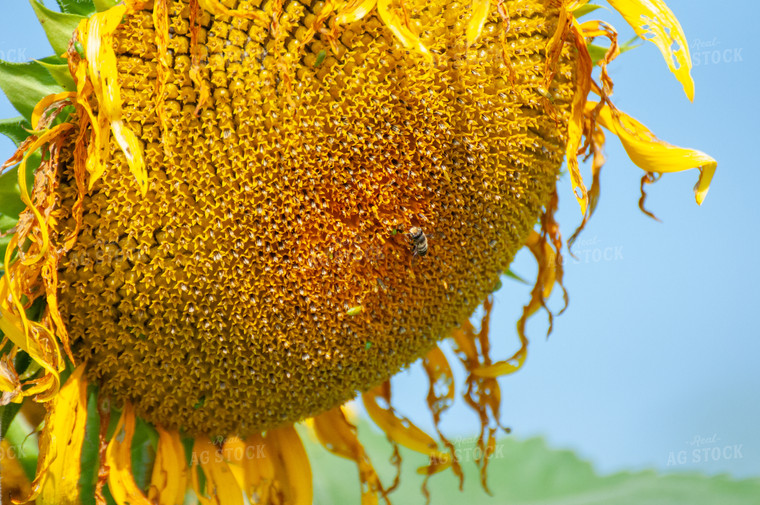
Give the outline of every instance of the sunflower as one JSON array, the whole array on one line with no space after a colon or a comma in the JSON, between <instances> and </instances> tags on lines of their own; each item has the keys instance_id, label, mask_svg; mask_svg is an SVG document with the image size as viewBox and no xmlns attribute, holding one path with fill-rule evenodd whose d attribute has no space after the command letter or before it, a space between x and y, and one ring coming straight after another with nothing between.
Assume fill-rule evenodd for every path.
<instances>
[{"instance_id":1,"label":"sunflower","mask_svg":"<svg viewBox=\"0 0 760 505\"><path fill-rule=\"evenodd\" d=\"M696 203L703 201L717 163L704 153L667 144L613 105L608 65L629 45L619 45L615 28L601 21L581 21L596 8L583 1L553 0L319 0L58 0L61 13L31 0L56 56L29 63L0 65L0 85L23 117L2 122L2 130L19 144L2 177L17 180L19 201L3 202L4 266L0 290L0 380L4 418L39 430L36 478L29 484L16 466L6 485L15 485L19 499L50 503L238 503L307 504L312 502L311 469L294 424L305 422L326 449L357 464L363 504L387 500L394 485L380 482L344 405L360 394L367 413L393 443L429 455L426 477L448 469L463 477L453 446L437 426L456 395L452 371L439 343L449 340L467 373L463 397L480 418L478 467L485 487L488 456L500 426L498 377L519 370L527 357L526 319L545 305L555 283L562 287L562 238L554 218L563 161L582 214L581 229L596 207L606 130L619 137L633 162L643 169L642 190L664 172L699 168ZM488 332L492 292L523 245L536 257L539 274L516 328L522 346L502 361L491 357ZM690 100L693 96L688 47L679 23L662 1L609 0L641 38L656 43ZM435 421L436 437L422 431L393 407L389 380L396 372L420 360L431 383L427 401ZM591 158L592 185L585 188L577 158ZM486 310L478 326L468 320L481 303Z\"/></svg>"}]
</instances>

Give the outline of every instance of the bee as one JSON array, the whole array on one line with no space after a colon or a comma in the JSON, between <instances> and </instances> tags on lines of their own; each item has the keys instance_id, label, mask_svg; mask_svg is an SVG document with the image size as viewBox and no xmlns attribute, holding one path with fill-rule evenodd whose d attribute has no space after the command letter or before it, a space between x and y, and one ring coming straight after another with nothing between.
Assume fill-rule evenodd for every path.
<instances>
[{"instance_id":1,"label":"bee","mask_svg":"<svg viewBox=\"0 0 760 505\"><path fill-rule=\"evenodd\" d=\"M425 234L421 228L417 227L412 227L409 231L408 236L411 244L413 248L413 256L426 256L428 249L428 245L427 238Z\"/></svg>"}]
</instances>

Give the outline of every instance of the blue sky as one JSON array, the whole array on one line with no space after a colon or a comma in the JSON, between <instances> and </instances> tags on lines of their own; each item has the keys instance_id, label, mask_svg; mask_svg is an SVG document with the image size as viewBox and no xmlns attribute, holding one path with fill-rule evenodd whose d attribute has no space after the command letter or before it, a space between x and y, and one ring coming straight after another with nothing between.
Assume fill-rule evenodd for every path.
<instances>
[{"instance_id":1,"label":"blue sky","mask_svg":"<svg viewBox=\"0 0 760 505\"><path fill-rule=\"evenodd\" d=\"M609 134L599 207L576 246L580 262L567 258L565 283L571 297L568 311L556 320L554 333L545 340L545 318L539 314L529 326L531 341L528 360L521 372L502 380L503 420L519 438L543 434L553 447L575 449L603 472L654 467L669 471L697 471L709 474L728 473L738 477L760 476L760 404L756 398L760 387L760 332L753 318L760 302L760 269L757 258L760 213L755 202L760 176L752 151L760 141L758 89L760 47L754 35L760 7L752 1L696 2L669 0L668 4L680 20L692 49L695 102L690 104L652 43L622 55L610 71L615 83L614 103L669 143L703 150L718 160L718 170L703 206L695 205L692 189L698 174L694 171L666 176L649 189L648 206L663 222L653 221L637 209L641 171L630 162L617 140ZM27 2L15 0L0 19L0 58L16 61L46 56L50 51ZM496 298L492 335L495 356L507 357L516 347L515 323L530 289L506 278ZM423 401L427 386L418 364L395 379L399 409L424 427L433 426ZM581 219L567 177L561 183L559 221L567 238ZM477 421L459 402L443 423L447 433L464 434L474 431ZM599 18L612 22L623 41L634 35L621 18L611 11L597 11ZM521 252L512 269L528 278L536 271L529 254ZM16 115L4 97L0 99L0 118ZM0 155L4 160L13 152L9 140L1 138Z\"/></svg>"}]
</instances>

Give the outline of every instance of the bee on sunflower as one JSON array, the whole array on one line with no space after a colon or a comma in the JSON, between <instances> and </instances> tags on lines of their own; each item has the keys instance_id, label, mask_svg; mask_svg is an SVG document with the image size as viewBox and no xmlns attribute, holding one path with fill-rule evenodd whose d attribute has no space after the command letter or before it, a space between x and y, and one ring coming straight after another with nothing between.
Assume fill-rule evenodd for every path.
<instances>
[{"instance_id":1,"label":"bee on sunflower","mask_svg":"<svg viewBox=\"0 0 760 505\"><path fill-rule=\"evenodd\" d=\"M0 379L4 426L21 410L27 426L39 428L39 455L33 482L14 472L18 499L43 503L251 503L305 505L312 502L311 469L294 424L306 421L327 450L357 462L363 505L389 499L390 486L381 482L342 406L359 394L371 419L396 443L430 456L425 476L449 469L463 477L453 446L437 427L455 395L453 373L438 343L449 339L467 374L464 397L480 418L478 467L485 487L488 455L500 426L498 377L519 370L527 357L526 319L544 305L555 284L562 286L561 234L553 217L558 201L557 177L564 161L585 223L597 203L606 129L619 137L632 160L643 169L642 188L662 173L697 168L696 202L704 199L717 163L706 154L661 142L646 127L613 106L608 65L622 52L614 28L601 21L579 21L595 8L581 0L316 0L58 0L60 13L31 0L56 55L30 64L0 64L0 85L23 117L0 122L0 129L19 144L15 155L3 165L3 180L16 179L19 201L2 205L4 265L0 288ZM490 295L523 245L533 253L539 266L534 288L516 328L522 346L508 359L493 360L489 352ZM688 48L680 24L662 1L608 0L643 38L656 44L689 98L693 97ZM431 383L427 401L436 423L437 441L393 408L389 380L399 369L420 360ZM591 157L592 185L585 189L577 157ZM478 329L468 319L482 303L486 313Z\"/></svg>"}]
</instances>

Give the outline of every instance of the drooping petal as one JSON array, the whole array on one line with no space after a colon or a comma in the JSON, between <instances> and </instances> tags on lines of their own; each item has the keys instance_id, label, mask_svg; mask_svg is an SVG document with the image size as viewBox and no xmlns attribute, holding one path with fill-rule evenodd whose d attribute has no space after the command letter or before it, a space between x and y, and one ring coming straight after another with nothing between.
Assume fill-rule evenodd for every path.
<instances>
[{"instance_id":1,"label":"drooping petal","mask_svg":"<svg viewBox=\"0 0 760 505\"><path fill-rule=\"evenodd\" d=\"M292 425L268 431L266 435L266 447L270 454L275 472L275 477L278 481L285 505L311 505L313 496L312 479L311 469L308 457L299 436Z\"/></svg>"},{"instance_id":2,"label":"drooping petal","mask_svg":"<svg viewBox=\"0 0 760 505\"><path fill-rule=\"evenodd\" d=\"M49 405L40 439L40 457L38 463L37 476L32 484L32 494L27 500L36 500L40 504L79 504L79 492L80 462L87 416L87 383L83 365L79 365Z\"/></svg>"},{"instance_id":3,"label":"drooping petal","mask_svg":"<svg viewBox=\"0 0 760 505\"><path fill-rule=\"evenodd\" d=\"M86 55L88 75L99 106L97 123L93 121L93 128L100 126L99 144L100 154L99 165L92 168L90 183L90 188L103 172L108 145L109 137L103 130L109 127L115 139L124 155L143 196L147 193L147 173L140 143L133 131L125 125L122 119L122 104L117 62L113 41L115 32L127 10L127 5L118 5L104 12L98 13L81 23L79 28Z\"/></svg>"},{"instance_id":4,"label":"drooping petal","mask_svg":"<svg viewBox=\"0 0 760 505\"><path fill-rule=\"evenodd\" d=\"M258 434L254 434L247 438L245 442L245 454L242 462L244 473L244 490L246 494L253 503L268 503L271 488L275 478L275 471L271 456L266 446L266 442L263 436Z\"/></svg>"},{"instance_id":5,"label":"drooping petal","mask_svg":"<svg viewBox=\"0 0 760 505\"><path fill-rule=\"evenodd\" d=\"M448 454L440 451L437 442L429 435L415 425L407 418L398 414L390 404L390 383L386 382L362 395L363 403L367 412L373 421L387 436L391 440L413 451L430 456L430 464L417 470L422 473L431 474L443 470L451 466L452 461ZM383 401L388 406L381 406L379 401Z\"/></svg>"},{"instance_id":6,"label":"drooping petal","mask_svg":"<svg viewBox=\"0 0 760 505\"><path fill-rule=\"evenodd\" d=\"M349 423L342 411L341 407L337 407L314 418L314 428L320 443L331 452L355 462L359 471L362 494L361 501L362 505L376 505L379 501L379 494L383 490L378 476L371 462L362 445L357 438L356 427Z\"/></svg>"},{"instance_id":7,"label":"drooping petal","mask_svg":"<svg viewBox=\"0 0 760 505\"><path fill-rule=\"evenodd\" d=\"M697 150L674 146L657 138L646 126L624 113L605 104L599 111L596 118L600 124L618 136L631 160L639 167L648 172L659 173L677 172L697 168L700 172L700 176L694 188L695 196L698 205L702 203L709 189L710 183L717 167L717 161L705 153ZM590 101L586 106L587 111L591 112L597 104Z\"/></svg>"},{"instance_id":8,"label":"drooping petal","mask_svg":"<svg viewBox=\"0 0 760 505\"><path fill-rule=\"evenodd\" d=\"M206 478L205 495L210 498L209 503L215 503L219 505L244 505L242 490L221 451L206 437L197 437L194 444L192 460L194 465L200 464Z\"/></svg>"},{"instance_id":9,"label":"drooping petal","mask_svg":"<svg viewBox=\"0 0 760 505\"><path fill-rule=\"evenodd\" d=\"M663 0L608 0L611 6L620 13L634 30L638 36L655 44L661 52L671 71L682 85L685 92L690 101L693 101L694 91L694 83L690 74L692 64L686 38L681 26L674 14L667 6Z\"/></svg>"},{"instance_id":10,"label":"drooping petal","mask_svg":"<svg viewBox=\"0 0 760 505\"><path fill-rule=\"evenodd\" d=\"M429 381L427 400L428 407L432 414L435 427L440 439L449 451L451 458L451 468L460 481L460 490L462 489L464 477L459 463L455 457L455 447L442 433L439 426L443 412L449 409L453 403L455 396L454 377L450 366L443 352L437 345L423 358L423 366Z\"/></svg>"},{"instance_id":11,"label":"drooping petal","mask_svg":"<svg viewBox=\"0 0 760 505\"><path fill-rule=\"evenodd\" d=\"M588 193L581 176L577 158L582 143L584 119L584 110L588 94L591 88L591 81L592 63L580 27L577 22L573 19L571 33L578 55L576 77L576 88L572 103L571 116L568 126L566 153L567 165L571 180L573 191L580 206L582 214L585 214L588 203Z\"/></svg>"},{"instance_id":12,"label":"drooping petal","mask_svg":"<svg viewBox=\"0 0 760 505\"><path fill-rule=\"evenodd\" d=\"M136 425L136 417L133 405L126 403L113 436L106 449L106 463L108 467L108 487L117 505L151 505L136 483L132 474L131 447Z\"/></svg>"},{"instance_id":13,"label":"drooping petal","mask_svg":"<svg viewBox=\"0 0 760 505\"><path fill-rule=\"evenodd\" d=\"M255 20L265 23L269 21L265 15L260 10L256 9L245 10L243 9L230 9L226 7L218 0L198 0L199 5L205 10L215 15L222 15L238 17Z\"/></svg>"},{"instance_id":14,"label":"drooping petal","mask_svg":"<svg viewBox=\"0 0 760 505\"><path fill-rule=\"evenodd\" d=\"M344 6L338 9L337 15L335 19L336 25L354 22L361 19L374 8L377 3L377 0L351 0Z\"/></svg>"},{"instance_id":15,"label":"drooping petal","mask_svg":"<svg viewBox=\"0 0 760 505\"><path fill-rule=\"evenodd\" d=\"M398 11L404 9L403 5L394 5L394 0L381 0L377 1L378 12L382 20L405 47L414 49L420 54L426 57L427 61L432 61L432 56L428 50L422 43L419 37L414 33L409 25L408 19L403 15L399 15ZM395 0L397 3L402 0Z\"/></svg>"},{"instance_id":16,"label":"drooping petal","mask_svg":"<svg viewBox=\"0 0 760 505\"><path fill-rule=\"evenodd\" d=\"M184 501L186 491L188 483L188 472L184 449L177 431L168 431L160 426L156 426L159 435L159 439L153 469L150 487L148 493L148 498L151 502L161 505L181 505Z\"/></svg>"}]
</instances>

